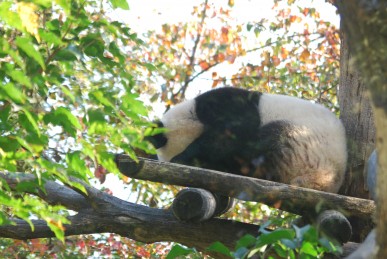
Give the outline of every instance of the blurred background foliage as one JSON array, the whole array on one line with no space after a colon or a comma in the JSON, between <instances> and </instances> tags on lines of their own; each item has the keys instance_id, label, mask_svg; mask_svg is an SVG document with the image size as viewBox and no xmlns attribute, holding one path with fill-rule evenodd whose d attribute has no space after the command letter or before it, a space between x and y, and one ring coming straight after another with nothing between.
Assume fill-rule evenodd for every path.
<instances>
[{"instance_id":1,"label":"blurred background foliage","mask_svg":"<svg viewBox=\"0 0 387 259\"><path fill-rule=\"evenodd\" d=\"M180 188L129 179L118 174L111 154L123 152L132 156L154 153L152 147L142 140L150 131L152 116L160 116L165 110L186 98L212 88L228 85L273 93L281 93L300 97L324 104L334 112L338 112L336 94L338 79L339 39L338 28L321 18L317 9L298 1L273 1L274 18L256 20L240 23L233 13L234 1L218 3L206 0L192 9L190 21L162 24L160 30L151 30L139 36L129 25L114 15L116 9L128 10L131 3L124 0L96 1L89 0L57 1L42 0L20 1L3 0L0 6L0 173L22 172L37 175L37 181L18 186L17 192L12 192L4 181L0 181L0 224L9 223L8 218L17 217L29 221L36 218L46 220L59 239L47 239L24 241L0 239L0 255L5 257L18 253L28 257L109 256L162 257L170 249L168 244L145 245L113 235L91 235L76 237L63 237L63 227L70 212L60 206L52 206L29 194L41 189L45 181L54 180L83 189L80 185L70 179L74 177L93 184L114 195L118 191L131 201L159 208L166 208ZM236 208L224 216L233 219L261 224L269 219L276 220L283 226L295 217L255 203L239 203ZM107 178L112 184L104 185Z\"/></svg>"}]
</instances>

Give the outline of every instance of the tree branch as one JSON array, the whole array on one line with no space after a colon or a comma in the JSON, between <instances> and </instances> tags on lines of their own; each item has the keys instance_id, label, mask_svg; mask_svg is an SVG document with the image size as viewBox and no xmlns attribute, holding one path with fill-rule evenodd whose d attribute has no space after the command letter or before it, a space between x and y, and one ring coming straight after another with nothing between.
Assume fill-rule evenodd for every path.
<instances>
[{"instance_id":1,"label":"tree branch","mask_svg":"<svg viewBox=\"0 0 387 259\"><path fill-rule=\"evenodd\" d=\"M195 58L197 49L200 42L200 38L202 37L202 33L204 22L206 17L206 13L208 2L208 0L205 0L204 5L201 16L202 15L198 30L197 31L196 39L195 39L193 48L192 53L190 57L190 62L188 66L191 71L195 70L194 69ZM180 93L182 97L183 96L184 96L189 83L193 80L190 79L190 76L187 76L185 80L184 84L181 88L176 95Z\"/></svg>"},{"instance_id":2,"label":"tree branch","mask_svg":"<svg viewBox=\"0 0 387 259\"><path fill-rule=\"evenodd\" d=\"M36 195L52 204L60 204L79 212L74 216L69 217L71 225L65 225L65 236L85 234L106 233L115 233L141 242L150 243L163 241L167 242L174 241L204 251L212 242L219 241L231 249L235 248L236 241L245 234L258 235L259 226L251 224L216 218L200 223L185 223L177 220L169 209L157 209L127 202L82 183L85 187L89 196L85 197L68 186L64 186L52 181L45 182L46 192L38 191L31 194ZM32 220L34 231L32 231L28 222L18 219L11 219L15 225L6 225L0 226L0 236L15 239L25 239L54 237L55 235L43 220ZM11 189L16 189L18 183L36 181L36 177L32 175L0 173L0 177L6 181ZM127 156L124 161L120 158L121 165L136 165L131 162L127 164ZM358 245L351 243L347 246L352 249ZM211 174L205 173L211 183ZM140 159L144 164L149 163L143 159ZM171 165L174 169L181 166ZM273 183L270 187L280 186ZM164 167L168 168L168 164L163 164ZM223 256L216 255L217 259ZM197 181L195 176L192 181Z\"/></svg>"},{"instance_id":3,"label":"tree branch","mask_svg":"<svg viewBox=\"0 0 387 259\"><path fill-rule=\"evenodd\" d=\"M180 222L175 218L170 210L152 208L124 201L85 184L85 188L90 195L86 198L69 187L61 185L52 181L45 182L46 193L39 191L31 194L36 195L52 204L60 204L77 211L77 215L70 217L71 225L65 225L65 236L74 235L111 232L136 240L147 243L162 241L172 241L196 248L203 251L213 242L218 241L233 249L237 240L245 234L257 235L260 226L223 219L214 219L198 224L192 224ZM43 220L31 220L35 228L33 232L28 222L18 219L13 219L14 225L6 225L0 226L0 236L17 239L25 239L49 237L54 237L55 235ZM34 175L1 173L0 177L6 180L11 189L15 189L18 183L36 181Z\"/></svg>"},{"instance_id":4,"label":"tree branch","mask_svg":"<svg viewBox=\"0 0 387 259\"><path fill-rule=\"evenodd\" d=\"M201 188L227 196L233 197L241 200L262 202L268 205L300 215L307 216L312 216L323 210L332 209L342 212L346 216L370 221L375 210L375 206L374 201L350 197L283 184L259 179L224 173L216 171L203 169L170 163L161 162L153 160L140 158L138 164L125 155L119 155L117 159L118 166L122 173L133 178L183 186Z\"/></svg>"}]
</instances>

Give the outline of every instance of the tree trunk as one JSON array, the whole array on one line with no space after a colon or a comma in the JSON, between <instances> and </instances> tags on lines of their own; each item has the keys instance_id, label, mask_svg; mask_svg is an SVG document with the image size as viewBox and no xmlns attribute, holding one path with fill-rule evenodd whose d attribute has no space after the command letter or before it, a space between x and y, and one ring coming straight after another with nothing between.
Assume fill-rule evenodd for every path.
<instances>
[{"instance_id":1,"label":"tree trunk","mask_svg":"<svg viewBox=\"0 0 387 259\"><path fill-rule=\"evenodd\" d=\"M378 155L377 196L377 210L376 217L377 229L376 233L378 247L377 258L387 258L387 158L387 71L387 5L386 1L352 0L335 1L342 19L342 30L347 35L349 51L354 54L355 61L365 83L367 82L374 110L376 129L376 143Z\"/></svg>"},{"instance_id":2,"label":"tree trunk","mask_svg":"<svg viewBox=\"0 0 387 259\"><path fill-rule=\"evenodd\" d=\"M346 34L342 32L341 35L340 84L339 90L340 118L345 126L347 139L348 153L348 159L346 175L344 183L339 193L350 196L364 198L369 198L368 193L364 187L364 179L363 174L365 162L375 147L375 130L373 112L367 90L368 85L364 83L357 68L354 64L352 56L353 56L348 47L348 38Z\"/></svg>"}]
</instances>

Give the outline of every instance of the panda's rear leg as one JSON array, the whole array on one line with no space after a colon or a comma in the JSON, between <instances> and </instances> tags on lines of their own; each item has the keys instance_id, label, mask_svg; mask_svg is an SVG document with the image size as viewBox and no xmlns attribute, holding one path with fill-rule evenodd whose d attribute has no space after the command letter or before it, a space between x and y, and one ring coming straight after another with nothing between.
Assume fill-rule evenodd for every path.
<instances>
[{"instance_id":1,"label":"panda's rear leg","mask_svg":"<svg viewBox=\"0 0 387 259\"><path fill-rule=\"evenodd\" d=\"M320 170L307 173L303 174L292 179L290 182L291 185L322 191L334 193L337 193L341 185L341 180L339 176L332 170L328 170L318 169Z\"/></svg>"},{"instance_id":2,"label":"panda's rear leg","mask_svg":"<svg viewBox=\"0 0 387 259\"><path fill-rule=\"evenodd\" d=\"M175 198L171 208L174 215L178 220L186 222L201 222L209 219L213 217L218 216L226 212L232 208L235 204L234 199L226 196L215 194L203 189L195 188L188 188L180 191Z\"/></svg>"}]
</instances>

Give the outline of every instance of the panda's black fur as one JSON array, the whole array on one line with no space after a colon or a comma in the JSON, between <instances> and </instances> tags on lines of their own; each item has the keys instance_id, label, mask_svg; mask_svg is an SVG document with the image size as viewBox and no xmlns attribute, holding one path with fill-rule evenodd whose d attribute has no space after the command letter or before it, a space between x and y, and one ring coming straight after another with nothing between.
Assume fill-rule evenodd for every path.
<instances>
[{"instance_id":1,"label":"panda's black fur","mask_svg":"<svg viewBox=\"0 0 387 259\"><path fill-rule=\"evenodd\" d=\"M209 91L174 107L163 116L159 125L167 128L167 132L154 137L154 141L160 160L167 161L280 182L331 192L337 192L343 180L346 161L346 147L344 130L339 120L328 110L319 105L292 97L266 94L234 88L227 87Z\"/></svg>"}]
</instances>

